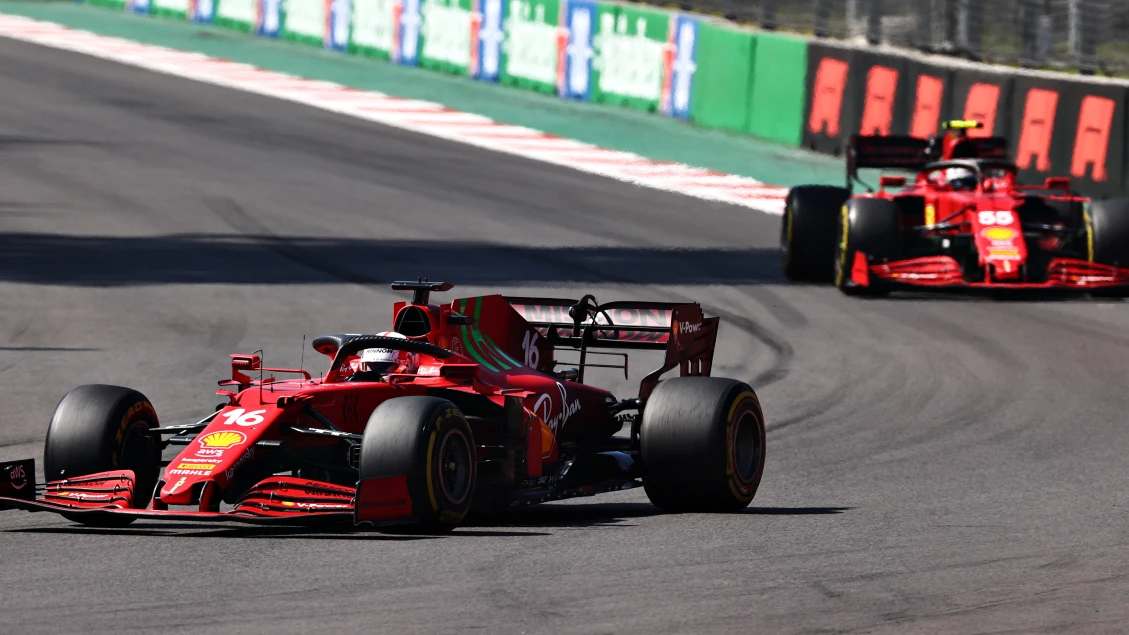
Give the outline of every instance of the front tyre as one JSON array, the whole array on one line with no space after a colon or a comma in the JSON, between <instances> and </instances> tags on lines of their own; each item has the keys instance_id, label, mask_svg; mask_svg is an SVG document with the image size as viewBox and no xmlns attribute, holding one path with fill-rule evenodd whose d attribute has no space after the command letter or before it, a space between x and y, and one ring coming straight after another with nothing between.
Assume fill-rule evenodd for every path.
<instances>
[{"instance_id":1,"label":"front tyre","mask_svg":"<svg viewBox=\"0 0 1129 635\"><path fill-rule=\"evenodd\" d=\"M390 399L380 404L371 415L362 438L358 477L363 480L405 476L410 499L413 522L389 529L416 533L446 533L460 525L470 509L475 493L477 470L475 447L471 430L463 414L448 400L427 396L409 396Z\"/></svg>"},{"instance_id":2,"label":"front tyre","mask_svg":"<svg viewBox=\"0 0 1129 635\"><path fill-rule=\"evenodd\" d=\"M646 402L640 431L641 457L644 467L644 488L651 502L665 511L722 513L738 511L748 506L758 489L764 469L766 432L761 406L755 392L746 383L730 379L706 377L678 377L661 381Z\"/></svg>"},{"instance_id":3,"label":"front tyre","mask_svg":"<svg viewBox=\"0 0 1129 635\"><path fill-rule=\"evenodd\" d=\"M51 481L116 470L132 470L135 476L134 508L143 509L147 507L160 475L161 446L147 430L159 426L157 414L148 399L137 390L109 385L84 385L71 390L58 404L48 429L44 452L44 465L46 480ZM85 520L76 515L75 520L89 524L126 524L134 519L118 517Z\"/></svg>"},{"instance_id":4,"label":"front tyre","mask_svg":"<svg viewBox=\"0 0 1129 635\"><path fill-rule=\"evenodd\" d=\"M1092 202L1084 216L1088 244L1087 246L1089 261L1119 267L1129 268L1129 199L1111 199ZM1118 288L1091 291L1094 297L1129 297L1129 290Z\"/></svg>"},{"instance_id":5,"label":"front tyre","mask_svg":"<svg viewBox=\"0 0 1129 635\"><path fill-rule=\"evenodd\" d=\"M853 199L842 206L839 221L839 239L835 247L835 284L844 294L859 296L874 296L885 295L889 291L873 285L862 286L854 282L851 273L858 252L879 260L894 259L900 251L901 242L898 206L891 201L882 199Z\"/></svg>"},{"instance_id":6,"label":"front tyre","mask_svg":"<svg viewBox=\"0 0 1129 635\"><path fill-rule=\"evenodd\" d=\"M782 265L785 276L791 281L827 281L832 275L838 211L851 194L846 188L820 185L805 185L792 188L787 195L781 229L781 245Z\"/></svg>"}]
</instances>

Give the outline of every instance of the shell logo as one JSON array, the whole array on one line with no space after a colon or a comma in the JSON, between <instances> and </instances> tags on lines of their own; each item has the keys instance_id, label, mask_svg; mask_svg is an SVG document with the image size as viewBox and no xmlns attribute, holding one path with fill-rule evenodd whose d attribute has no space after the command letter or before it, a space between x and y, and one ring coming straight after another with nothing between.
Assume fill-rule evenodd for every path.
<instances>
[{"instance_id":1,"label":"shell logo","mask_svg":"<svg viewBox=\"0 0 1129 635\"><path fill-rule=\"evenodd\" d=\"M208 448L229 448L241 444L246 441L246 435L237 431L217 431L204 436L199 440L200 446Z\"/></svg>"},{"instance_id":2,"label":"shell logo","mask_svg":"<svg viewBox=\"0 0 1129 635\"><path fill-rule=\"evenodd\" d=\"M1001 241L1009 241L1016 237L1016 233L1013 229L1002 227L991 227L983 230L982 235L990 240Z\"/></svg>"}]
</instances>

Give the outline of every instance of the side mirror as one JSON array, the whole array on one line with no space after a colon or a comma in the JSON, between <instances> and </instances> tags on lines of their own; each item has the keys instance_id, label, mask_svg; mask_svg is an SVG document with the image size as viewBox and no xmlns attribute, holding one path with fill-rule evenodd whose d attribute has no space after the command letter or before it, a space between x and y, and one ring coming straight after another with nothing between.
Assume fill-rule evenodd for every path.
<instances>
[{"instance_id":1,"label":"side mirror","mask_svg":"<svg viewBox=\"0 0 1129 635\"><path fill-rule=\"evenodd\" d=\"M1044 185L1045 189L1060 190L1069 192L1070 188L1070 179L1066 177L1047 177Z\"/></svg>"},{"instance_id":2,"label":"side mirror","mask_svg":"<svg viewBox=\"0 0 1129 635\"><path fill-rule=\"evenodd\" d=\"M903 187L906 183L906 178L903 176L884 175L880 177L879 185L881 188L894 187Z\"/></svg>"}]
</instances>

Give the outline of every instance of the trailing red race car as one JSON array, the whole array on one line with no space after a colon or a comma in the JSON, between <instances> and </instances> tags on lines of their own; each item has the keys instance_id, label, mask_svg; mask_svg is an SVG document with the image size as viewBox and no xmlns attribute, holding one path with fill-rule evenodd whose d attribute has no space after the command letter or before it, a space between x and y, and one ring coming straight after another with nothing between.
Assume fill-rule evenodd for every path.
<instances>
[{"instance_id":1,"label":"trailing red race car","mask_svg":"<svg viewBox=\"0 0 1129 635\"><path fill-rule=\"evenodd\" d=\"M450 290L450 283L394 282L393 289L413 291L413 300L394 305L393 332L374 335L324 335L313 340L313 348L330 360L320 379L301 369L264 368L261 354L231 355L231 378L219 382L225 402L197 423L162 427L151 403L138 391L104 384L76 387L59 402L47 432L44 458L45 486L36 486L34 459L0 466L0 507L55 512L82 524L116 526L142 518L283 524L348 523L435 533L458 527L472 506L499 508L643 486L652 502L667 511L733 512L749 505L760 483L765 457L765 424L754 389L740 381L710 377L719 318L705 318L698 303L615 302L601 305L589 294L578 300L484 296L430 304L429 293ZM641 381L638 395L622 399L582 381L586 367L627 368L627 355L596 349L647 349L665 352L664 363ZM563 349L579 355L570 369L557 356ZM172 461L162 461L164 448L180 448ZM592 355L612 356L608 363L592 364ZM681 376L661 379L677 367Z\"/></svg>"},{"instance_id":2,"label":"trailing red race car","mask_svg":"<svg viewBox=\"0 0 1129 635\"><path fill-rule=\"evenodd\" d=\"M1118 296L1129 294L1129 199L1093 201L1072 191L1069 178L1051 177L1038 187L1016 184L1017 165L1006 159L1006 138L968 136L967 129L981 127L978 122L946 122L943 137L924 140L908 137L851 136L848 152L848 188L805 184L792 189L787 198L781 237L784 273L792 280L819 281L831 278L844 293L878 295L900 288L1055 288ZM908 184L904 175L881 175L878 191L851 192L860 168L887 168L917 172L914 181Z\"/></svg>"}]
</instances>

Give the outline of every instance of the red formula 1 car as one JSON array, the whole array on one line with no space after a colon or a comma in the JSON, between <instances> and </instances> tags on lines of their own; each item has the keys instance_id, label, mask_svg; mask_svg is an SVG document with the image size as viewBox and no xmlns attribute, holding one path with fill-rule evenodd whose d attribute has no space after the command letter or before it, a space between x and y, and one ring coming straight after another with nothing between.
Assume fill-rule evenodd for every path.
<instances>
[{"instance_id":1,"label":"red formula 1 car","mask_svg":"<svg viewBox=\"0 0 1129 635\"><path fill-rule=\"evenodd\" d=\"M1072 192L1068 178L1051 177L1040 186L1021 186L1016 183L1017 166L1006 159L1006 140L998 137L969 137L966 130L981 126L976 122L946 122L943 137L924 140L908 137L852 136L848 152L848 186L857 181L859 168L889 168L917 172L909 186L904 175L881 175L878 190L853 195L851 188L808 185L792 188L787 199L781 237L784 272L791 280L832 280L844 293L878 295L900 288L1055 288L1118 296L1129 294L1129 199L1094 201Z\"/></svg>"},{"instance_id":2,"label":"red formula 1 car","mask_svg":"<svg viewBox=\"0 0 1129 635\"><path fill-rule=\"evenodd\" d=\"M313 340L313 348L330 360L320 379L303 370L263 367L261 354L231 355L231 378L219 382L224 404L195 424L162 426L151 403L138 391L104 384L72 389L58 405L47 432L44 458L45 486L36 486L34 459L0 466L0 507L53 512L89 525L121 525L142 518L283 524L346 523L432 532L458 527L472 506L499 508L643 486L652 502L664 510L722 512L746 508L760 484L765 456L765 426L757 394L742 381L709 377L719 319L704 317L699 304L620 302L599 305L590 294L578 300L481 296L440 305L429 302L431 292L450 290L451 284L422 282L393 283L393 289L413 291L413 300L394 305L393 332L371 335L324 335ZM664 363L641 381L638 395L622 399L582 381L586 367L627 368L627 355L595 349L649 349L664 352ZM562 350L578 356L571 368L562 368ZM161 460L167 446L179 450L171 461ZM592 355L611 356L607 363L592 364ZM661 379L676 368L681 376Z\"/></svg>"}]
</instances>

